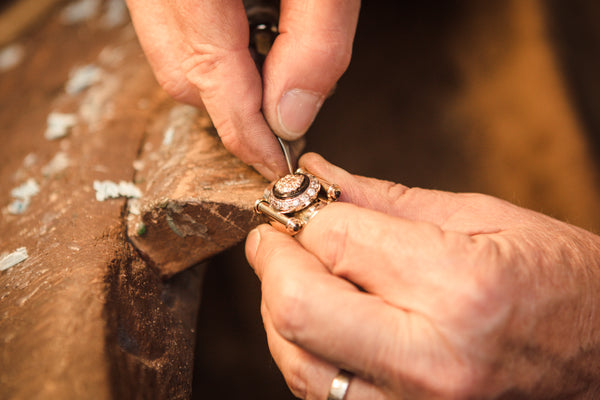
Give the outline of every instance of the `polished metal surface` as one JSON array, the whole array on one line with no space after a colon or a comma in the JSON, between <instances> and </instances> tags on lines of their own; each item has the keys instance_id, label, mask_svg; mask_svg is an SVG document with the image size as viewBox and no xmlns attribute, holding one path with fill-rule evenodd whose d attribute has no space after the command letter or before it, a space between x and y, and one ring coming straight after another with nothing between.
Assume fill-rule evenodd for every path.
<instances>
[{"instance_id":1,"label":"polished metal surface","mask_svg":"<svg viewBox=\"0 0 600 400\"><path fill-rule=\"evenodd\" d=\"M291 154L290 147L288 142L278 137L277 136L277 140L278 140L283 151L283 152L289 172L289 174L293 175L294 173L293 163L293 159Z\"/></svg>"},{"instance_id":2,"label":"polished metal surface","mask_svg":"<svg viewBox=\"0 0 600 400\"><path fill-rule=\"evenodd\" d=\"M255 211L266 216L275 227L293 235L301 231L306 224L326 205L337 200L341 194L341 190L337 185L329 183L299 168L295 173L289 174L272 183L265 191L262 199L257 200L255 204Z\"/></svg>"},{"instance_id":3,"label":"polished metal surface","mask_svg":"<svg viewBox=\"0 0 600 400\"><path fill-rule=\"evenodd\" d=\"M344 400L346 393L348 389L353 375L349 372L341 369L333 380L328 395L327 400Z\"/></svg>"}]
</instances>

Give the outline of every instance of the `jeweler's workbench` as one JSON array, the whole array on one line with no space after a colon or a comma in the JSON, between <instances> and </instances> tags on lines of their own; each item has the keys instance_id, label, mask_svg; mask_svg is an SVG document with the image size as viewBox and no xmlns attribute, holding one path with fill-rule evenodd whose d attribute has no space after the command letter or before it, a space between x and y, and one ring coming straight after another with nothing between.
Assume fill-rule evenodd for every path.
<instances>
[{"instance_id":1,"label":"jeweler's workbench","mask_svg":"<svg viewBox=\"0 0 600 400\"><path fill-rule=\"evenodd\" d=\"M1 130L0 203L1 210L0 235L0 397L13 399L74 398L188 398L191 390L195 324L199 302L203 267L193 265L243 240L248 230L259 222L251 207L268 182L224 150L205 112L175 103L159 88L142 54L122 2L79 2L56 8L29 34L8 44L0 55L0 122ZM194 267L171 279L162 280L189 267Z\"/></svg>"},{"instance_id":2,"label":"jeweler's workbench","mask_svg":"<svg viewBox=\"0 0 600 400\"><path fill-rule=\"evenodd\" d=\"M264 393L284 383L269 360L260 322L258 285L238 248L209 261L213 267L206 275L200 262L241 241L251 227L262 221L252 210L268 182L223 149L205 112L173 102L157 85L139 47L122 1L24 1L47 8L34 25L12 31L0 48L0 395L12 399L53 398L190 398L195 345L196 349L196 398L215 398L225 386L232 398L272 398ZM598 48L600 33L595 24L600 12L596 2L524 1L486 2L463 0L435 5L408 3L363 2L352 64L308 133L308 147L349 171L427 188L488 193L598 232L600 227L599 131L600 56L589 50ZM209 307L198 311L203 279Z\"/></svg>"}]
</instances>

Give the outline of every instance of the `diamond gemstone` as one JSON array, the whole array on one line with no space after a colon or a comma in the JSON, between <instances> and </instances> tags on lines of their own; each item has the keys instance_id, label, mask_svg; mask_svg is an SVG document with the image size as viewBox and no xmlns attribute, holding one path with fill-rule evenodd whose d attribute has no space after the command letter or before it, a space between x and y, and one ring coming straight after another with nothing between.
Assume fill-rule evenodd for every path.
<instances>
[{"instance_id":1,"label":"diamond gemstone","mask_svg":"<svg viewBox=\"0 0 600 400\"><path fill-rule=\"evenodd\" d=\"M288 213L300 210L307 207L317 198L320 188L320 183L314 176L307 174L305 175L309 180L307 188L302 192L287 198L281 198L273 192L277 191L281 194L284 192L291 194L302 186L304 178L302 178L303 175L295 174L297 175L287 175L275 183L268 199L271 205L279 211L283 213Z\"/></svg>"},{"instance_id":2,"label":"diamond gemstone","mask_svg":"<svg viewBox=\"0 0 600 400\"><path fill-rule=\"evenodd\" d=\"M282 194L291 193L299 189L303 182L306 176L299 174L288 174L277 181L274 186L275 190Z\"/></svg>"}]
</instances>

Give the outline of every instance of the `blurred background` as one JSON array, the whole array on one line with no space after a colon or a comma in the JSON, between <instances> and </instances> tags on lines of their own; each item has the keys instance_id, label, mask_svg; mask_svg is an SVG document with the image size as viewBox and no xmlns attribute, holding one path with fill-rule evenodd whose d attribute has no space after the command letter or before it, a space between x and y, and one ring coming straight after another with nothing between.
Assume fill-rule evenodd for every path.
<instances>
[{"instance_id":1,"label":"blurred background","mask_svg":"<svg viewBox=\"0 0 600 400\"><path fill-rule=\"evenodd\" d=\"M487 193L600 233L600 76L600 3L593 0L491 0L451 0L440 2L429 0L420 2L363 1L350 68L338 83L335 94L326 101L307 137L307 151L314 151L353 173L395 181L410 186L453 191ZM260 316L260 283L244 259L242 244L212 259L207 265L197 329L192 399L293 399L269 354ZM0 49L25 32L15 28L16 16L7 17L8 6L19 1L33 6L20 17L31 28L51 8L64 0L0 0ZM70 28L89 41L90 34ZM41 72L29 67L31 77Z\"/></svg>"},{"instance_id":2,"label":"blurred background","mask_svg":"<svg viewBox=\"0 0 600 400\"><path fill-rule=\"evenodd\" d=\"M386 179L413 186L453 191L483 192L599 232L600 228L599 198L600 124L600 27L600 4L592 0L558 1L451 1L439 2L363 2L350 68L339 82L335 94L328 99L307 136L307 151L316 151L334 163L354 173ZM259 312L260 289L258 280L246 264L241 245L211 261L207 271L199 321L193 398L213 398L227 388L228 398L261 399L293 399L268 354Z\"/></svg>"}]
</instances>

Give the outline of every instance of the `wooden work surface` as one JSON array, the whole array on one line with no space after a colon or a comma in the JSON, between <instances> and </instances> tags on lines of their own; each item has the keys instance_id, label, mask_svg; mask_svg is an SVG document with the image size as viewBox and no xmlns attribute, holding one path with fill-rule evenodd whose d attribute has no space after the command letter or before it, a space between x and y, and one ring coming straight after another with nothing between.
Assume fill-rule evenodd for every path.
<instances>
[{"instance_id":1,"label":"wooden work surface","mask_svg":"<svg viewBox=\"0 0 600 400\"><path fill-rule=\"evenodd\" d=\"M10 399L57 398L176 398L189 398L195 338L203 340L196 353L196 398L217 396L225 385L234 398L270 398L267 378L282 383L277 371L265 361L268 355L258 316L259 287L240 254L216 259L210 272L209 309L201 309L200 316L211 323L195 323L204 267L187 268L243 239L245 232L258 222L250 210L254 198L261 195L265 181L222 149L205 112L174 103L156 84L127 21L107 24L108 1L88 19L66 23L62 13L71 2L40 2L48 11L27 29L10 29L11 40L2 43L19 46L25 56L17 66L0 72L0 254L26 248L28 259L0 272L0 389ZM489 193L596 231L600 230L598 162L598 66L598 29L580 18L600 15L593 2L534 1L483 2L466 0L434 5L401 3L392 6L364 1L352 64L308 134L308 147L351 171L428 188ZM136 184L142 198L97 200L94 181ZM77 121L64 137L49 141L45 136L48 116L54 112L76 115ZM75 93L65 92L75 70L88 64L100 69L97 81ZM9 211L16 199L10 192L26 183L32 178L40 188L23 212L15 215Z\"/></svg>"},{"instance_id":2,"label":"wooden work surface","mask_svg":"<svg viewBox=\"0 0 600 400\"><path fill-rule=\"evenodd\" d=\"M0 255L28 254L25 260L0 272L0 397L13 399L84 398L188 398L191 390L195 322L199 303L203 267L193 265L239 242L258 221L251 210L254 200L261 196L265 180L225 151L204 111L174 103L158 86L140 49L124 8L122 21L107 22L109 2L103 2L94 13L76 22L64 20L69 4L54 9L31 33L12 43L23 55L17 65L0 72L0 209ZM121 182L116 198L101 198ZM163 278L193 267L167 281Z\"/></svg>"}]
</instances>

